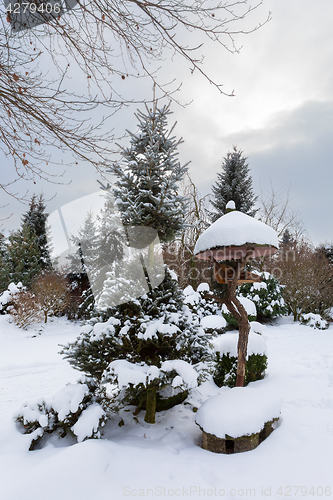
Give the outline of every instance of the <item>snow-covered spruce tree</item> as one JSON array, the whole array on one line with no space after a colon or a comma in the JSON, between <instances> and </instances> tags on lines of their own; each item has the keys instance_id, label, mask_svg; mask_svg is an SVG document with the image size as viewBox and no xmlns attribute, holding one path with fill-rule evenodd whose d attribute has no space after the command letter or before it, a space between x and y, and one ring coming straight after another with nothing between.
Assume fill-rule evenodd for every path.
<instances>
[{"instance_id":1,"label":"snow-covered spruce tree","mask_svg":"<svg viewBox=\"0 0 333 500\"><path fill-rule=\"evenodd\" d=\"M115 405L135 404L146 409L145 422L155 423L156 406L163 398L163 391L167 388L181 388L183 392L195 385L202 363L210 358L211 352L209 338L184 303L184 295L166 267L164 281L150 292L137 299L119 305L108 311L108 321L84 326L81 334L75 342L64 347L62 352L72 365L97 381L102 385L108 382L117 383L118 391L115 397Z\"/></svg>"},{"instance_id":2,"label":"snow-covered spruce tree","mask_svg":"<svg viewBox=\"0 0 333 500\"><path fill-rule=\"evenodd\" d=\"M39 262L41 269L51 268L51 261L48 242L47 235L46 221L49 214L45 212L46 206L42 193L38 198L34 193L30 202L29 209L22 217L22 225L28 226L31 232L35 233L40 253L40 260Z\"/></svg>"},{"instance_id":3,"label":"snow-covered spruce tree","mask_svg":"<svg viewBox=\"0 0 333 500\"><path fill-rule=\"evenodd\" d=\"M8 264L7 243L8 243L3 233L0 233L0 293L4 291L7 287L9 283L9 271Z\"/></svg>"},{"instance_id":4,"label":"snow-covered spruce tree","mask_svg":"<svg viewBox=\"0 0 333 500\"><path fill-rule=\"evenodd\" d=\"M196 383L199 373L193 368L209 357L210 348L208 338L184 303L184 295L166 267L163 282L154 284L143 256L143 251L149 247L148 257L149 269L153 269L157 259L154 247L157 233L161 242L170 241L183 227L183 216L186 204L184 198L178 194L178 185L186 171L186 166L181 166L177 158L177 148L181 141L171 136L173 128L167 131L167 118L170 113L169 105L158 109L155 101L153 109L136 115L139 121L139 133L131 134L131 147L122 150L123 165L113 170L118 178L115 184L114 194L129 245L140 252L144 279L148 282L147 292L124 297L123 289L119 288L118 305L113 306L115 288L120 283L113 278L112 270L107 272L101 296L99 301L105 314L105 322L85 326L78 340L64 348L63 352L71 364L103 384L110 382L118 384L118 391L114 401L120 405L134 403L146 409L145 422L155 423L156 406L168 389L190 388ZM131 281L137 280L132 274ZM127 267L124 262L122 272ZM111 290L112 297L107 296ZM131 266L130 258L127 266ZM108 301L111 306L107 309Z\"/></svg>"},{"instance_id":5,"label":"snow-covered spruce tree","mask_svg":"<svg viewBox=\"0 0 333 500\"><path fill-rule=\"evenodd\" d=\"M226 206L229 201L234 200L237 210L253 217L257 211L254 207L257 199L254 194L252 186L252 179L249 173L249 167L246 162L247 158L243 156L243 152L234 146L233 151L228 152L222 163L222 172L217 174L218 179L212 188L213 196L211 203L215 210L210 216L213 223L220 217L225 214Z\"/></svg>"},{"instance_id":6,"label":"snow-covered spruce tree","mask_svg":"<svg viewBox=\"0 0 333 500\"><path fill-rule=\"evenodd\" d=\"M175 124L168 131L167 126L167 118L171 114L170 104L158 109L156 100L151 111L146 105L146 114L138 110L137 115L139 131L135 134L130 132L130 148L122 148L122 164L113 171L119 179L115 183L114 194L118 201L118 205L124 226L142 226L154 228L158 233L160 241L164 242L172 240L183 227L183 221L186 203L184 198L178 194L178 186L187 171L187 164L182 166L179 161L177 148L183 141L172 136Z\"/></svg>"},{"instance_id":7,"label":"snow-covered spruce tree","mask_svg":"<svg viewBox=\"0 0 333 500\"><path fill-rule=\"evenodd\" d=\"M25 286L29 287L33 279L38 275L42 268L41 256L37 238L34 232L24 223L20 229L10 234L8 238L7 256L8 268L8 274L9 282L17 283L21 282Z\"/></svg>"}]
</instances>

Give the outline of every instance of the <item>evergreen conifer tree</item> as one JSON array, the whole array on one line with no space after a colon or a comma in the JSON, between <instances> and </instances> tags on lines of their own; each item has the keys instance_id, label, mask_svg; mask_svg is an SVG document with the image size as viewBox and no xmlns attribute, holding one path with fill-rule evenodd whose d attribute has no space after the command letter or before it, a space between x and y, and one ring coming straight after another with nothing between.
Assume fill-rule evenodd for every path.
<instances>
[{"instance_id":1,"label":"evergreen conifer tree","mask_svg":"<svg viewBox=\"0 0 333 500\"><path fill-rule=\"evenodd\" d=\"M246 162L247 158L243 156L243 152L234 147L232 152L228 152L222 163L222 172L217 174L218 179L212 188L213 194L213 198L211 202L216 212L211 212L211 219L213 223L220 217L225 214L226 206L229 201L234 200L237 210L253 217L257 211L254 209L256 198L252 186L252 179L249 173L249 168Z\"/></svg>"},{"instance_id":2,"label":"evergreen conifer tree","mask_svg":"<svg viewBox=\"0 0 333 500\"><path fill-rule=\"evenodd\" d=\"M8 238L7 256L9 281L16 284L20 282L25 286L29 287L32 281L38 275L42 268L42 261L38 239L35 234L27 224L23 224L20 229L12 233Z\"/></svg>"},{"instance_id":3,"label":"evergreen conifer tree","mask_svg":"<svg viewBox=\"0 0 333 500\"><path fill-rule=\"evenodd\" d=\"M34 193L30 202L29 209L22 217L22 224L28 226L31 232L35 233L40 252L40 266L42 269L51 268L51 260L48 246L46 222L47 218L49 214L45 212L46 207L42 193L38 198Z\"/></svg>"},{"instance_id":4,"label":"evergreen conifer tree","mask_svg":"<svg viewBox=\"0 0 333 500\"><path fill-rule=\"evenodd\" d=\"M183 228L183 222L185 207L185 199L178 194L178 185L187 171L187 165L181 166L179 161L177 148L182 143L182 139L177 139L172 135L175 125L167 130L167 118L171 113L169 104L159 109L155 100L152 111L147 108L145 113L140 111L136 114L139 130L136 134L130 132L130 147L122 149L122 166L115 169L114 172L118 178L115 184L114 194L118 200L118 204L124 226L142 226L154 228L158 233L161 242L172 240L177 232Z\"/></svg>"},{"instance_id":5,"label":"evergreen conifer tree","mask_svg":"<svg viewBox=\"0 0 333 500\"><path fill-rule=\"evenodd\" d=\"M0 293L7 289L7 288L9 284L9 274L8 261L7 246L7 242L5 237L3 233L0 233Z\"/></svg>"},{"instance_id":6,"label":"evergreen conifer tree","mask_svg":"<svg viewBox=\"0 0 333 500\"><path fill-rule=\"evenodd\" d=\"M129 245L137 249L141 262L141 273L149 285L146 293L132 294L124 298L124 291L117 281L117 258L121 259L119 231L114 228L119 225L115 218L114 207L110 207L103 215L114 214L105 223L107 230L101 241L106 241L106 260L111 257L116 263L106 274L105 284L101 296L104 322L85 326L79 338L64 348L63 352L71 364L102 384L110 382L118 385L117 404L131 403L146 409L145 422L154 423L156 407L162 390L187 389L196 384L201 367L200 363L209 357L211 346L205 333L184 302L184 296L177 282L166 267L162 281L153 284L145 265L143 253L149 247L148 256L149 266L157 232L162 242L167 241L183 228L184 198L177 193L178 185L186 171L186 166L181 166L177 158L177 146L181 143L171 136L172 130L167 131L167 118L170 113L169 106L158 109L155 102L153 110L146 110L146 114L138 112L139 132L131 135L131 147L123 150L124 170L116 169L117 179L114 192ZM125 288L135 288L135 274L123 275L126 265L122 265L122 277ZM107 308L108 301L115 298L118 286L118 305ZM129 271L133 262L129 254L128 263ZM103 235L103 223L101 219L100 230ZM149 270L157 263L155 257ZM102 264L104 258L101 246ZM111 245L112 238L116 238Z\"/></svg>"}]
</instances>

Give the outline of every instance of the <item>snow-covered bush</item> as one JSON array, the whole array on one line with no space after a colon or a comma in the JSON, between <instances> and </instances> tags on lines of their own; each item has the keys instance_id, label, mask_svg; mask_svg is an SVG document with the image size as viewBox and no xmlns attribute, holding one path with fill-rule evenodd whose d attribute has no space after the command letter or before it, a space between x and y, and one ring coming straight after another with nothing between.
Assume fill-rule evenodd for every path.
<instances>
[{"instance_id":1,"label":"snow-covered bush","mask_svg":"<svg viewBox=\"0 0 333 500\"><path fill-rule=\"evenodd\" d=\"M72 443L81 442L90 438L97 438L101 437L101 430L106 421L106 413L101 392L99 388L92 380L83 379L76 384L69 384L59 391L54 397L47 400L38 400L25 403L21 408L15 418L19 427L26 434L31 434L31 438L30 450L42 447L51 437L62 438L67 437Z\"/></svg>"},{"instance_id":2,"label":"snow-covered bush","mask_svg":"<svg viewBox=\"0 0 333 500\"><path fill-rule=\"evenodd\" d=\"M237 370L237 363L238 355L237 350L238 336L237 332L231 332L222 335L213 340L216 353L215 370L213 376L214 382L220 387L225 386L234 387L236 384ZM262 336L256 333L251 329L248 340L248 345L244 385L257 380L264 378L266 367L267 369L267 351L266 344Z\"/></svg>"},{"instance_id":3,"label":"snow-covered bush","mask_svg":"<svg viewBox=\"0 0 333 500\"><path fill-rule=\"evenodd\" d=\"M262 281L259 283L247 283L240 286L238 292L239 297L244 297L252 300L256 304L257 315L259 320L269 320L279 316L283 316L288 312L283 297L283 288L275 277L267 272L264 272L260 274Z\"/></svg>"},{"instance_id":4,"label":"snow-covered bush","mask_svg":"<svg viewBox=\"0 0 333 500\"><path fill-rule=\"evenodd\" d=\"M12 306L12 297L21 291L26 289L22 284L20 281L17 285L14 283L10 283L8 286L7 290L3 291L0 295L0 314L5 314L8 312L8 308L10 309Z\"/></svg>"},{"instance_id":5,"label":"snow-covered bush","mask_svg":"<svg viewBox=\"0 0 333 500\"><path fill-rule=\"evenodd\" d=\"M314 328L315 329L319 329L323 330L328 329L329 325L329 323L323 318L318 314L309 313L307 314L303 314L300 316L300 320L301 324L309 326Z\"/></svg>"},{"instance_id":6,"label":"snow-covered bush","mask_svg":"<svg viewBox=\"0 0 333 500\"><path fill-rule=\"evenodd\" d=\"M149 411L150 404L155 405L160 391L167 385L174 387L182 386L178 369L180 362L186 362L197 370L197 377L203 377L213 353L209 336L200 325L199 317L190 310L177 283L166 268L164 281L148 293L137 299L121 304L107 311L108 317L105 321L90 321L82 328L80 336L75 342L64 347L62 352L73 366L102 384L111 379L118 387L117 404L123 405L135 400L140 400L139 406L146 407L146 416ZM128 381L126 388L122 383L122 375L115 371L115 366L125 362L128 363L127 368L131 371L130 375L141 377L138 383ZM173 363L173 370L166 370L166 362Z\"/></svg>"},{"instance_id":7,"label":"snow-covered bush","mask_svg":"<svg viewBox=\"0 0 333 500\"><path fill-rule=\"evenodd\" d=\"M221 304L211 297L215 293L210 290L208 283L203 283L198 286L196 292L189 284L183 291L184 297L184 303L187 305L191 312L193 317L197 318L201 326L205 329L206 333L213 333L218 334L223 332L226 328L227 324L222 314Z\"/></svg>"},{"instance_id":8,"label":"snow-covered bush","mask_svg":"<svg viewBox=\"0 0 333 500\"><path fill-rule=\"evenodd\" d=\"M253 301L247 298L242 296L238 296L238 298L241 303L246 311L248 316L248 320L251 322L256 320L257 316L256 306ZM238 328L238 324L236 320L232 314L229 311L226 305L224 303L222 306L222 312L223 316L226 320L230 326Z\"/></svg>"},{"instance_id":9,"label":"snow-covered bush","mask_svg":"<svg viewBox=\"0 0 333 500\"><path fill-rule=\"evenodd\" d=\"M0 296L0 314L10 314L12 317L16 325L23 329L32 324L42 321L43 317L39 301L35 294L28 291L20 281L17 285L13 283L9 284L8 289L3 292Z\"/></svg>"}]
</instances>

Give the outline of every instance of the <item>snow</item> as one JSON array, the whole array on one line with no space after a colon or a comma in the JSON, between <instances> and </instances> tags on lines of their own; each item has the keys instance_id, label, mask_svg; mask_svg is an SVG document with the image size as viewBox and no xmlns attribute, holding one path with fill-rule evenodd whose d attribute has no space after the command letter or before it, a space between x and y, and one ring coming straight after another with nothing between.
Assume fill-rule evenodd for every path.
<instances>
[{"instance_id":1,"label":"snow","mask_svg":"<svg viewBox=\"0 0 333 500\"><path fill-rule=\"evenodd\" d=\"M267 394L267 391L257 387L247 387L244 388L236 387L226 392L209 399L199 408L196 418L196 423L206 432L215 435L220 438L225 438L226 435L235 438L256 433L263 429L265 423L279 417L281 410L281 401L274 396Z\"/></svg>"},{"instance_id":2,"label":"snow","mask_svg":"<svg viewBox=\"0 0 333 500\"><path fill-rule=\"evenodd\" d=\"M6 290L0 294L0 306L3 306L10 302L12 298L12 296L19 292L24 288L21 282L20 281L17 285L13 283L9 283L7 290Z\"/></svg>"},{"instance_id":3,"label":"snow","mask_svg":"<svg viewBox=\"0 0 333 500\"><path fill-rule=\"evenodd\" d=\"M60 420L64 420L69 413L74 413L79 409L79 405L82 401L84 397L88 392L88 386L85 384L69 384L59 391L53 398L50 402L50 406L57 412Z\"/></svg>"},{"instance_id":4,"label":"snow","mask_svg":"<svg viewBox=\"0 0 333 500\"><path fill-rule=\"evenodd\" d=\"M197 292L209 292L210 288L208 283L201 283L197 288Z\"/></svg>"},{"instance_id":5,"label":"snow","mask_svg":"<svg viewBox=\"0 0 333 500\"><path fill-rule=\"evenodd\" d=\"M189 388L197 387L197 382L198 374L194 368L188 363L182 360L170 360L168 361L164 361L161 366L161 371L170 372L175 370Z\"/></svg>"},{"instance_id":6,"label":"snow","mask_svg":"<svg viewBox=\"0 0 333 500\"><path fill-rule=\"evenodd\" d=\"M203 232L198 239L194 249L194 255L209 249L220 247L229 246L258 245L270 245L278 248L278 237L276 231L262 222L255 219L239 211L232 211L222 216Z\"/></svg>"},{"instance_id":7,"label":"snow","mask_svg":"<svg viewBox=\"0 0 333 500\"><path fill-rule=\"evenodd\" d=\"M219 329L223 328L227 326L227 323L224 317L219 315L209 315L211 316L206 316L201 319L201 326L206 329Z\"/></svg>"},{"instance_id":8,"label":"snow","mask_svg":"<svg viewBox=\"0 0 333 500\"><path fill-rule=\"evenodd\" d=\"M139 332L137 336L138 338L147 340L152 338L156 336L157 332L161 333L165 335L172 335L178 332L179 328L176 325L168 323L163 323L163 320L159 319L155 319L157 320L152 320L148 322L141 325L141 328L143 328L146 330L143 332Z\"/></svg>"},{"instance_id":9,"label":"snow","mask_svg":"<svg viewBox=\"0 0 333 500\"><path fill-rule=\"evenodd\" d=\"M83 411L75 425L72 428L72 430L77 437L79 443L83 441L84 439L93 435L93 432L96 432L98 428L100 419L105 413L102 407L99 404L95 403Z\"/></svg>"},{"instance_id":10,"label":"snow","mask_svg":"<svg viewBox=\"0 0 333 500\"><path fill-rule=\"evenodd\" d=\"M0 394L0 460L1 500L88 500L95 498L102 500L129 498L187 498L198 500L204 498L261 499L269 497L274 500L284 498L328 498L332 487L333 411L333 324L326 330L316 330L293 322L291 318L280 318L272 325L264 325L263 332L269 351L267 374L263 380L252 383L248 386L281 400L281 424L271 435L253 451L234 455L222 455L209 452L199 446L202 434L195 422L196 415L191 406L199 408L208 398L234 391L228 388L218 388L209 380L192 390L187 404L178 405L167 412L157 412L156 424L146 424L143 419L144 412L140 412L135 419L131 412L124 412L104 427L104 440L88 440L69 446L53 443L40 450L28 452L32 435L21 435L11 417L27 399L48 398L69 383L74 383L82 375L59 356L60 344L71 342L78 336L81 328L78 323L70 323L61 318L47 324L39 336L40 326L24 331L9 323L7 316L0 316ZM124 427L117 426L122 417L125 422ZM295 484L302 487L302 496L299 489L297 496Z\"/></svg>"},{"instance_id":11,"label":"snow","mask_svg":"<svg viewBox=\"0 0 333 500\"><path fill-rule=\"evenodd\" d=\"M190 388L196 387L198 374L194 368L188 363L182 360L174 360L164 361L160 368L154 365L150 366L144 363L140 365L128 362L127 360L115 360L109 364L108 370L116 375L119 387L122 388L131 384L134 386L141 384L146 385L160 376L160 372L170 372L174 370L178 374L177 381L177 385L181 385L179 383L180 378L183 379L181 383L185 383Z\"/></svg>"},{"instance_id":12,"label":"snow","mask_svg":"<svg viewBox=\"0 0 333 500\"><path fill-rule=\"evenodd\" d=\"M233 357L237 357L238 331L232 331L234 332L227 333L220 335L212 340L215 350L221 354L221 355L229 353ZM267 346L265 340L263 336L255 332L251 329L248 337L248 341L247 356L250 356L252 354L262 354L267 355Z\"/></svg>"},{"instance_id":13,"label":"snow","mask_svg":"<svg viewBox=\"0 0 333 500\"><path fill-rule=\"evenodd\" d=\"M231 200L226 204L226 209L233 210L237 209L236 208L235 202Z\"/></svg>"}]
</instances>

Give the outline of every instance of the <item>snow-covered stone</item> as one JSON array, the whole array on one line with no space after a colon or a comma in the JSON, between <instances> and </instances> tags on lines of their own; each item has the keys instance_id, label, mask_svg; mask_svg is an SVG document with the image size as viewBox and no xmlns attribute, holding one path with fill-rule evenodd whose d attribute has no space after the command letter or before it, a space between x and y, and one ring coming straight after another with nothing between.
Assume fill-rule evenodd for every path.
<instances>
[{"instance_id":1,"label":"snow-covered stone","mask_svg":"<svg viewBox=\"0 0 333 500\"><path fill-rule=\"evenodd\" d=\"M281 410L281 402L273 395L269 395L267 391L263 392L259 388L245 387L236 387L209 399L200 407L196 415L196 423L207 433L212 434L220 438L225 438L226 435L235 438L260 432L263 428L265 423L279 417Z\"/></svg>"}]
</instances>

